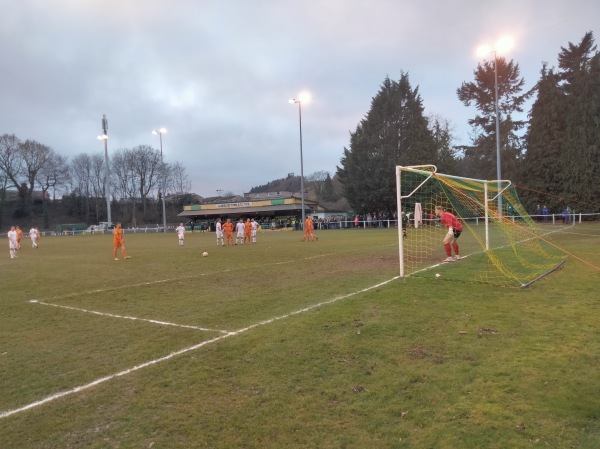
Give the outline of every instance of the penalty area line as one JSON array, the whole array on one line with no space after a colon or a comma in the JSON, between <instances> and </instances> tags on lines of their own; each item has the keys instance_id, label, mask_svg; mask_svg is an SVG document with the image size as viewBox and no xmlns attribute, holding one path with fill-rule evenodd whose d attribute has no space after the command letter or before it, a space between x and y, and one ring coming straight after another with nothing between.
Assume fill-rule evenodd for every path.
<instances>
[{"instance_id":1,"label":"penalty area line","mask_svg":"<svg viewBox=\"0 0 600 449\"><path fill-rule=\"evenodd\" d=\"M227 269L222 271L197 274L174 278L151 281L144 282L101 289L97 289L81 292L69 293L48 298L44 298L47 300L52 300L65 299L84 295L88 295L134 288L143 287L159 284L163 284L167 283L196 278L213 274L230 272L231 270Z\"/></svg>"},{"instance_id":2,"label":"penalty area line","mask_svg":"<svg viewBox=\"0 0 600 449\"><path fill-rule=\"evenodd\" d=\"M264 320L236 331L229 332L225 334L192 346L178 350L164 356L121 371L111 375L105 376L86 384L74 388L69 390L65 390L18 408L0 412L0 419L8 417L40 406L56 400L91 388L116 378L122 377L140 370L147 367L169 360L175 357L217 342L229 337L236 336L258 327L262 326L300 314L325 306L380 287L392 282L400 278L400 275L357 291L299 309L290 313Z\"/></svg>"},{"instance_id":3,"label":"penalty area line","mask_svg":"<svg viewBox=\"0 0 600 449\"><path fill-rule=\"evenodd\" d=\"M126 316L108 313L85 309L62 305L54 304L37 300L29 300L30 303L60 308L70 310L92 314L100 316L146 322L165 326L169 326L192 329L196 330L217 332L226 334L230 331L215 329L205 328L197 326L187 325L180 324L156 320L142 318L130 316Z\"/></svg>"}]
</instances>

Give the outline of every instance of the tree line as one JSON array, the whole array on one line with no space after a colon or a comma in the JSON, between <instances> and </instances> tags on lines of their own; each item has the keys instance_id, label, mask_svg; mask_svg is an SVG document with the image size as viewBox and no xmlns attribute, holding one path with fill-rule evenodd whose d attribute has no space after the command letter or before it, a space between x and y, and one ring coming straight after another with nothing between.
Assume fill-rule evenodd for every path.
<instances>
[{"instance_id":1,"label":"tree line","mask_svg":"<svg viewBox=\"0 0 600 449\"><path fill-rule=\"evenodd\" d=\"M532 89L527 91L517 62L500 57L479 63L474 72L474 81L465 82L455 91L459 99L466 107L475 106L477 113L468 123L472 130L470 145L454 146L449 121L439 117L425 117L422 99L417 88L412 88L407 74L402 72L398 82L386 78L372 101L370 110L351 135L349 147L344 149L337 171L346 198L356 213L394 213L396 208L395 185L395 166L433 164L443 173L481 179L496 180L496 78L497 74L499 130L502 177L517 184L523 202L531 212L540 203L557 212L568 206L584 211L600 212L600 68L600 56L596 49L592 32L587 32L579 43L562 47L558 57L558 68L549 68L547 63L542 64L540 78ZM523 115L525 104L536 96L526 120L517 118Z\"/></svg>"},{"instance_id":2,"label":"tree line","mask_svg":"<svg viewBox=\"0 0 600 449\"><path fill-rule=\"evenodd\" d=\"M163 162L159 151L147 145L143 145L116 150L108 160L108 179L105 175L107 166L103 153L88 154L83 152L70 160L50 147L33 140L22 140L13 134L2 134L0 138L0 218L7 203L7 193L11 188L17 191L17 206L13 214L15 218L30 218L34 213L34 204L42 203L43 227L48 227L48 205L57 201L57 196L70 206L68 212L86 222L101 221L107 217L107 193L117 212L116 220L132 223L149 221L158 222L155 207L149 208L162 194L181 196L189 192L191 183L183 165L178 162L171 164Z\"/></svg>"}]
</instances>

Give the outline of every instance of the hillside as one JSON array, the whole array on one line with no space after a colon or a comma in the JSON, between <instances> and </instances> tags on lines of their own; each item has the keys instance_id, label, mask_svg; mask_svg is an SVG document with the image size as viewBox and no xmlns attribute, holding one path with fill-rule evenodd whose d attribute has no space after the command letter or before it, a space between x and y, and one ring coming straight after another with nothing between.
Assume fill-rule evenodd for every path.
<instances>
[{"instance_id":1,"label":"hillside","mask_svg":"<svg viewBox=\"0 0 600 449\"><path fill-rule=\"evenodd\" d=\"M318 192L322 191L323 181L305 180L305 186L306 198L311 200L318 201L320 205L329 210L350 210L350 206L344 197L342 196L343 192L342 187L336 175L331 178L331 182L333 189L333 194L329 195L319 195ZM252 187L249 193L276 192L282 191L300 194L300 177L293 174L289 174L286 178L277 179L256 187Z\"/></svg>"}]
</instances>

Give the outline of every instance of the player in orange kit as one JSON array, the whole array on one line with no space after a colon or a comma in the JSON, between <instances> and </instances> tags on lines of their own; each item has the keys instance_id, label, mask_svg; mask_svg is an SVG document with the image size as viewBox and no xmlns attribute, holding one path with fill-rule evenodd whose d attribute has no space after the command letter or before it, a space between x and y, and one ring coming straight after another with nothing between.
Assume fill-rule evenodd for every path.
<instances>
[{"instance_id":1,"label":"player in orange kit","mask_svg":"<svg viewBox=\"0 0 600 449\"><path fill-rule=\"evenodd\" d=\"M318 238L314 233L314 226L312 218L309 215L305 220L305 232L304 236L303 241L311 240L313 241L318 240Z\"/></svg>"},{"instance_id":2,"label":"player in orange kit","mask_svg":"<svg viewBox=\"0 0 600 449\"><path fill-rule=\"evenodd\" d=\"M226 223L224 223L222 227L225 233L225 237L227 241L227 246L233 245L233 239L232 235L234 227L234 225L231 221L231 219L227 219Z\"/></svg>"},{"instance_id":3,"label":"player in orange kit","mask_svg":"<svg viewBox=\"0 0 600 449\"><path fill-rule=\"evenodd\" d=\"M252 224L250 220L250 218L248 218L244 224L244 239L243 243L246 244L246 241L249 245L251 242L251 236Z\"/></svg>"},{"instance_id":4,"label":"player in orange kit","mask_svg":"<svg viewBox=\"0 0 600 449\"><path fill-rule=\"evenodd\" d=\"M128 259L131 257L127 255L123 238L123 231L121 225L121 223L117 223L115 228L113 232L113 241L114 251L113 249L114 260L118 260L117 255L117 249L121 247L121 252L124 259Z\"/></svg>"},{"instance_id":5,"label":"player in orange kit","mask_svg":"<svg viewBox=\"0 0 600 449\"><path fill-rule=\"evenodd\" d=\"M21 241L23 237L23 232L18 225L17 227L16 225L17 240L17 244L18 248L16 249L20 250L21 248Z\"/></svg>"}]
</instances>

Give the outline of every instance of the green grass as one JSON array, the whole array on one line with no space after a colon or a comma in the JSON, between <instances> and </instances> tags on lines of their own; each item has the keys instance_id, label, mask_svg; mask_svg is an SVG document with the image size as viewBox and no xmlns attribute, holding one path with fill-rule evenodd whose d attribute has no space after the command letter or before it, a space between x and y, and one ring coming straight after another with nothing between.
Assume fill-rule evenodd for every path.
<instances>
[{"instance_id":1,"label":"green grass","mask_svg":"<svg viewBox=\"0 0 600 449\"><path fill-rule=\"evenodd\" d=\"M47 237L36 251L24 244L19 259L0 258L0 413L16 410L64 391L67 395L0 418L0 448L465 448L600 448L600 376L600 317L598 299L599 272L571 257L562 268L526 289L501 289L486 284L434 278L434 271L423 277L398 279L396 230L320 231L318 242L301 242L299 232L263 232L257 245L216 248L214 234L190 233L181 249L174 235L126 235L127 250L133 259L113 261L111 236ZM600 226L581 225L553 235L554 243L599 267ZM72 389L118 373L122 374L75 393ZM180 327L149 322L142 319L192 326ZM459 271L463 260L451 268Z\"/></svg>"}]
</instances>

